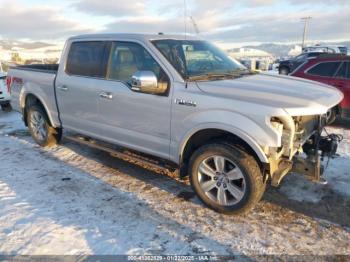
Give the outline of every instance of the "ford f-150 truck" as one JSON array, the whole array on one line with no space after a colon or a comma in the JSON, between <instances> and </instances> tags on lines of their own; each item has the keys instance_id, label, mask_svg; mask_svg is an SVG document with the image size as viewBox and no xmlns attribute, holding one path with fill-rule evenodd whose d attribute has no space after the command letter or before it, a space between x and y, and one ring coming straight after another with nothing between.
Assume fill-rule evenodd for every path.
<instances>
[{"instance_id":1,"label":"ford f-150 truck","mask_svg":"<svg viewBox=\"0 0 350 262\"><path fill-rule=\"evenodd\" d=\"M139 159L160 166L176 170L181 178L188 176L195 192L205 204L216 211L228 214L236 214L248 211L261 199L268 181L274 186L278 186L285 175L292 171L303 173L313 180L319 180L322 172L321 156L335 153L337 145L337 136L321 136L326 112L342 100L344 95L333 87L307 80L284 76L257 74L249 71L209 42L187 36L120 34L98 34L72 37L66 42L59 65L42 65L20 66L9 69L8 75L10 79L14 108L23 114L23 118L34 140L42 146L50 146L60 142L63 128L70 138L88 145L124 155L130 152L139 152Z\"/></svg>"}]
</instances>

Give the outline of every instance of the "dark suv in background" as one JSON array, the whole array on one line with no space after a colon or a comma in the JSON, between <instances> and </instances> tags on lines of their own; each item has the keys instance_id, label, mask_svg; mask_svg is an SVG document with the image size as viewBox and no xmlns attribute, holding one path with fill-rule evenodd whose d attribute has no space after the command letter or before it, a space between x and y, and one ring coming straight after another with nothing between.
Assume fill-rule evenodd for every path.
<instances>
[{"instance_id":1,"label":"dark suv in background","mask_svg":"<svg viewBox=\"0 0 350 262\"><path fill-rule=\"evenodd\" d=\"M333 122L338 114L343 118L350 118L350 56L340 55L336 55L324 54L316 57L307 59L306 61L293 72L289 75L304 78L324 83L335 87L341 91L344 95L344 98L339 105L333 108L329 113L329 122Z\"/></svg>"},{"instance_id":2,"label":"dark suv in background","mask_svg":"<svg viewBox=\"0 0 350 262\"><path fill-rule=\"evenodd\" d=\"M325 54L322 52L311 52L309 53L303 53L297 56L293 57L292 58L280 61L279 64L278 71L279 69L279 74L286 75L287 75L293 72L297 67L306 62L308 58L311 58L316 57L321 54Z\"/></svg>"}]
</instances>

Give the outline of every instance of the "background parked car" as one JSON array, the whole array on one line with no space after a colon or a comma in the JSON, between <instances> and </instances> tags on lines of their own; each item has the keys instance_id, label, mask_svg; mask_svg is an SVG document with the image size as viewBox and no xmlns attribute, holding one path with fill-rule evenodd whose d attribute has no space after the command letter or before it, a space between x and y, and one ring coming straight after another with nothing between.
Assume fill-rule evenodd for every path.
<instances>
[{"instance_id":1,"label":"background parked car","mask_svg":"<svg viewBox=\"0 0 350 262\"><path fill-rule=\"evenodd\" d=\"M321 52L312 52L308 53L303 53L295 57L288 59L280 61L278 66L279 74L286 75L287 75L294 71L297 67L306 62L308 58L311 58L316 57L321 54L324 54Z\"/></svg>"},{"instance_id":2,"label":"background parked car","mask_svg":"<svg viewBox=\"0 0 350 262\"><path fill-rule=\"evenodd\" d=\"M11 109L10 99L11 101L10 91L6 84L6 74L0 72L0 105L2 110L5 111L11 111L12 107Z\"/></svg>"},{"instance_id":3,"label":"background parked car","mask_svg":"<svg viewBox=\"0 0 350 262\"><path fill-rule=\"evenodd\" d=\"M329 122L333 122L338 114L345 118L350 118L350 56L334 55L325 54L313 59L309 59L300 67L291 74L293 76L300 77L324 83L335 87L344 93L344 98L340 104L332 109L329 113Z\"/></svg>"}]
</instances>

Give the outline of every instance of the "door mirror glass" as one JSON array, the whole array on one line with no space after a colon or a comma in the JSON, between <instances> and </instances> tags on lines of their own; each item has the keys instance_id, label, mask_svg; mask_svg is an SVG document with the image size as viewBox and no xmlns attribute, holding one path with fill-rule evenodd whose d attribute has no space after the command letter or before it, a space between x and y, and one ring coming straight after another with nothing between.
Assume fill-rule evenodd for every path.
<instances>
[{"instance_id":1,"label":"door mirror glass","mask_svg":"<svg viewBox=\"0 0 350 262\"><path fill-rule=\"evenodd\" d=\"M163 88L162 89L162 85L159 85L158 82L157 78L154 72L150 71L137 71L132 75L131 80L131 89L135 91L139 91L145 93L157 94L161 94L165 92L167 90Z\"/></svg>"}]
</instances>

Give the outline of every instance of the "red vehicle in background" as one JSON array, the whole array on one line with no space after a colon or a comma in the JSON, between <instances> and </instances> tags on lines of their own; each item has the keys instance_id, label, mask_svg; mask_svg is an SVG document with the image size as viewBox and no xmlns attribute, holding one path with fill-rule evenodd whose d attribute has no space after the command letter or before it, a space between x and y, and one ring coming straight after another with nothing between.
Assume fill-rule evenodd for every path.
<instances>
[{"instance_id":1,"label":"red vehicle in background","mask_svg":"<svg viewBox=\"0 0 350 262\"><path fill-rule=\"evenodd\" d=\"M344 98L340 104L332 109L328 114L328 123L333 122L336 118L337 115L339 115L343 118L350 118L350 56L342 55L334 55L327 54L321 55L308 59L302 64L292 72L289 74L292 76L299 77L324 83L335 87L344 93Z\"/></svg>"}]
</instances>

